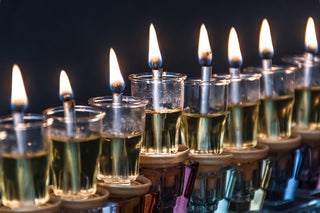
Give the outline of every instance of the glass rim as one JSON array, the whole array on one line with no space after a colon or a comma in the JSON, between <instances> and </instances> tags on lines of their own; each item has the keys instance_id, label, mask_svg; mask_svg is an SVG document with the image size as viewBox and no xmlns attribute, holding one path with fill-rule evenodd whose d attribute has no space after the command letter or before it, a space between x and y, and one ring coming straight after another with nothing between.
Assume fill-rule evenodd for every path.
<instances>
[{"instance_id":1,"label":"glass rim","mask_svg":"<svg viewBox=\"0 0 320 213\"><path fill-rule=\"evenodd\" d=\"M88 100L88 104L97 107L116 108L135 108L144 107L148 104L148 100L136 97L130 96L122 96L122 101L123 102L114 104L112 96L101 96L97 97L93 97L89 99Z\"/></svg>"},{"instance_id":2,"label":"glass rim","mask_svg":"<svg viewBox=\"0 0 320 213\"><path fill-rule=\"evenodd\" d=\"M154 81L152 80L161 80L162 82L181 81L185 80L187 77L187 75L180 73L167 72L163 71L162 74L162 78L160 79L154 79L152 73L153 72L147 72L135 74L130 74L128 77L129 80L133 82L145 82L150 83Z\"/></svg>"},{"instance_id":3,"label":"glass rim","mask_svg":"<svg viewBox=\"0 0 320 213\"><path fill-rule=\"evenodd\" d=\"M105 112L96 107L91 106L79 105L75 105L75 111L78 112L83 112L87 113L90 112L95 114L88 116L78 116L76 117L76 121L80 122L84 121L93 122L100 120L102 120L105 115ZM51 118L64 122L69 122L70 120L69 118L65 118L64 115L59 116L57 113L63 113L64 111L64 107L62 106L57 106L59 107L54 107L46 109L42 112L42 114L46 120Z\"/></svg>"},{"instance_id":4,"label":"glass rim","mask_svg":"<svg viewBox=\"0 0 320 213\"><path fill-rule=\"evenodd\" d=\"M292 65L272 65L271 69L268 69L268 70L261 67L258 67L250 66L243 69L245 73L267 73L272 74L274 73L285 72L289 74L296 71L297 69L297 67Z\"/></svg>"},{"instance_id":5,"label":"glass rim","mask_svg":"<svg viewBox=\"0 0 320 213\"><path fill-rule=\"evenodd\" d=\"M305 57L303 54L297 55L299 54L295 55L281 57L281 60L286 63L297 64L313 64L320 65L320 56L318 55L314 55L314 61L307 61L306 62Z\"/></svg>"},{"instance_id":6,"label":"glass rim","mask_svg":"<svg viewBox=\"0 0 320 213\"><path fill-rule=\"evenodd\" d=\"M189 78L187 78L187 80L183 83L186 85L192 84L205 85L228 85L230 82L231 81L225 78L222 78L212 77L211 76L210 81L203 81L199 78L193 77Z\"/></svg>"},{"instance_id":7,"label":"glass rim","mask_svg":"<svg viewBox=\"0 0 320 213\"><path fill-rule=\"evenodd\" d=\"M221 74L223 75L214 74L213 77L217 78L226 79L230 81L236 80L239 81L250 81L261 80L259 79L263 76L259 73L240 73L239 76L233 76L229 74Z\"/></svg>"},{"instance_id":8,"label":"glass rim","mask_svg":"<svg viewBox=\"0 0 320 213\"><path fill-rule=\"evenodd\" d=\"M13 116L11 115L0 116L0 127L3 128L10 129L8 128L13 128L26 129L34 127L41 126L44 124L44 118L41 114L33 113L23 113L23 117L24 121L23 123L15 124L14 125Z\"/></svg>"}]
</instances>

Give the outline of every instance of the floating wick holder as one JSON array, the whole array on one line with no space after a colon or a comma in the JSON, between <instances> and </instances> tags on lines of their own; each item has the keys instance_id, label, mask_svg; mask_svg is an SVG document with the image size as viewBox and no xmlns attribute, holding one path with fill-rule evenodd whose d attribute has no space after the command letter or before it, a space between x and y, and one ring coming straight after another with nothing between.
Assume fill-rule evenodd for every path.
<instances>
[{"instance_id":1,"label":"floating wick holder","mask_svg":"<svg viewBox=\"0 0 320 213\"><path fill-rule=\"evenodd\" d=\"M294 89L295 75L296 67L290 66L273 66L267 69L258 67L249 67L245 69L246 72L251 73L260 73L262 76L260 82L260 101L258 133L258 138L264 140L273 140L277 141L289 139L291 135L291 129L292 113L294 101Z\"/></svg>"},{"instance_id":2,"label":"floating wick holder","mask_svg":"<svg viewBox=\"0 0 320 213\"><path fill-rule=\"evenodd\" d=\"M131 81L131 95L135 97L142 98L148 100L148 103L146 107L146 127L144 133L141 149L141 153L153 155L166 154L173 154L178 151L179 131L179 122L178 118L180 117L183 106L184 79L186 79L186 75L178 73L162 72L161 78L156 78L150 73L132 74L128 76Z\"/></svg>"},{"instance_id":3,"label":"floating wick holder","mask_svg":"<svg viewBox=\"0 0 320 213\"><path fill-rule=\"evenodd\" d=\"M99 169L97 177L98 179L111 184L128 184L139 176L139 157L140 149L143 138L143 134L145 126L145 112L147 101L142 99L128 96L122 96L122 103L114 104L112 97L104 96L102 97L96 97L89 99L89 104L96 107L99 107L106 115L103 119L101 145L101 152L99 160Z\"/></svg>"},{"instance_id":4,"label":"floating wick holder","mask_svg":"<svg viewBox=\"0 0 320 213\"><path fill-rule=\"evenodd\" d=\"M261 75L253 73L254 74L241 74L238 76L226 75L216 76L219 78L223 78L228 80L231 82L228 86L228 109L229 113L228 118L226 124L226 130L223 145L224 148L233 149L245 149L251 147L255 147L257 143L257 133L258 117L260 98L260 79Z\"/></svg>"},{"instance_id":5,"label":"floating wick holder","mask_svg":"<svg viewBox=\"0 0 320 213\"><path fill-rule=\"evenodd\" d=\"M186 80L184 85L185 89L184 94L184 105L180 123L181 125L181 132L182 144L187 145L190 149L190 153L195 154L221 154L223 151L223 139L228 111L227 110L227 90L229 82L228 80L221 78L212 78L209 82L191 78ZM202 89L205 88L208 100L205 114L200 106L204 104L203 103Z\"/></svg>"},{"instance_id":6,"label":"floating wick holder","mask_svg":"<svg viewBox=\"0 0 320 213\"><path fill-rule=\"evenodd\" d=\"M320 136L320 117L318 116L320 112L319 102L320 90L320 60L319 56L308 54L301 55L289 56L282 58L283 61L297 66L297 70L295 73L295 101L293 111L293 117L292 124L294 132L301 133L303 142L305 138L309 140L309 136L314 137ZM308 131L314 131L315 134L311 135Z\"/></svg>"}]
</instances>

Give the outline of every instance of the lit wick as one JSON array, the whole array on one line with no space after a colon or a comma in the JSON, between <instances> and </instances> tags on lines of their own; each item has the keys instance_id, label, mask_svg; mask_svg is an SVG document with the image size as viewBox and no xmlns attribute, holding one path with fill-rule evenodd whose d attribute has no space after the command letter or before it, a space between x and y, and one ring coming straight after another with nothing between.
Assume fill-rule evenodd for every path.
<instances>
[{"instance_id":1,"label":"lit wick","mask_svg":"<svg viewBox=\"0 0 320 213\"><path fill-rule=\"evenodd\" d=\"M209 93L210 89L209 84L212 73L212 67L210 66L212 61L212 53L208 35L206 28L204 24L202 24L200 30L199 40L198 53L199 62L201 66L201 83L200 87L201 91L200 96L200 114L204 115L209 112ZM209 137L210 133L209 124L209 119L206 117L200 117L198 124L197 142L198 150L207 150L210 148L209 144L210 139Z\"/></svg>"},{"instance_id":2,"label":"lit wick","mask_svg":"<svg viewBox=\"0 0 320 213\"><path fill-rule=\"evenodd\" d=\"M113 104L118 105L122 103L122 93L125 87L124 79L123 78L121 74L119 65L115 51L111 48L110 47L109 60L109 66L110 78L109 82L110 88L113 93L112 94L113 100ZM113 119L113 129L119 132L121 132L121 112L119 109L115 109L114 112L115 113Z\"/></svg>"},{"instance_id":3,"label":"lit wick","mask_svg":"<svg viewBox=\"0 0 320 213\"><path fill-rule=\"evenodd\" d=\"M271 77L272 67L272 58L274 53L271 35L270 29L268 21L265 18L262 23L260 31L259 48L260 55L262 59L262 73L264 85L264 91L263 98L273 97L273 85ZM279 123L274 120L272 116L276 113L275 111L275 107L271 102L267 102L264 112L266 121L267 130L267 134L268 138L277 138L279 135Z\"/></svg>"},{"instance_id":4,"label":"lit wick","mask_svg":"<svg viewBox=\"0 0 320 213\"><path fill-rule=\"evenodd\" d=\"M23 117L23 113L25 109L26 109L28 104L28 100L25 89L20 69L19 69L18 65L14 64L12 71L12 84L11 105L12 113L14 124L15 126L19 126L19 124L23 124L24 122ZM25 155L26 153L26 144L24 132L19 130L20 129L16 128L16 132L18 149L18 153L21 154Z\"/></svg>"},{"instance_id":5,"label":"lit wick","mask_svg":"<svg viewBox=\"0 0 320 213\"><path fill-rule=\"evenodd\" d=\"M122 156L127 156L126 146L124 146L123 141L119 137L122 131L122 114L120 106L122 102L122 93L125 87L124 79L122 77L117 57L113 48L110 48L109 59L109 64L110 80L109 84L112 92L113 102L114 107L113 108L113 119L112 128L116 137L111 139L111 146L113 159L112 160L112 176L117 182L119 177L120 179L121 169L127 169L121 173L125 174L129 174L128 168L121 167L121 164L127 165L129 162L123 162L123 158L124 159L128 160Z\"/></svg>"},{"instance_id":6,"label":"lit wick","mask_svg":"<svg viewBox=\"0 0 320 213\"><path fill-rule=\"evenodd\" d=\"M66 120L67 126L67 138L71 138L75 137L76 128L75 127L75 119L76 121L75 114L75 109L74 111L75 103L74 96L70 83L69 79L65 71L63 69L60 73L60 88L59 92L60 96L59 96L61 101L63 102L64 110L64 116Z\"/></svg>"},{"instance_id":7,"label":"lit wick","mask_svg":"<svg viewBox=\"0 0 320 213\"><path fill-rule=\"evenodd\" d=\"M206 28L204 24L202 24L200 30L199 41L198 52L199 62L201 66L201 81L204 82L209 82L212 74L212 67L210 66L212 61L212 53L208 35ZM201 92L200 97L201 95L200 104L200 114L207 114L209 105L208 103L209 95L209 85L202 85L201 88Z\"/></svg>"},{"instance_id":8,"label":"lit wick","mask_svg":"<svg viewBox=\"0 0 320 213\"><path fill-rule=\"evenodd\" d=\"M231 78L235 79L239 78L240 74L240 68L242 64L242 56L240 48L237 34L236 29L232 27L229 34L228 51L228 58L230 67L229 70ZM239 81L235 80L234 80L230 82L231 92L230 91L231 94L230 99L233 104L240 104L240 100Z\"/></svg>"},{"instance_id":9,"label":"lit wick","mask_svg":"<svg viewBox=\"0 0 320 213\"><path fill-rule=\"evenodd\" d=\"M15 128L15 130L17 141L18 154L26 157L27 153L27 147L24 129L19 127L24 123L23 114L28 105L28 100L23 81L20 69L15 63L12 70L12 84L11 101L11 105L13 121ZM18 182L19 194L20 198L27 197L32 199L34 205L35 192L34 191L34 186L33 182L31 178L31 167L30 162L27 158L23 158L21 162L20 161L20 166L25 167L28 172L22 174L21 171L23 170L18 170L18 174L17 176ZM21 187L25 181L30 182L30 187L22 188Z\"/></svg>"},{"instance_id":10,"label":"lit wick","mask_svg":"<svg viewBox=\"0 0 320 213\"><path fill-rule=\"evenodd\" d=\"M156 32L152 23L149 29L149 53L148 58L149 66L152 70L153 82L152 87L153 85L152 92L152 99L153 111L160 112L161 108L162 92L162 68L161 70L162 59L157 38ZM153 113L153 126L152 126L154 134L155 140L155 152L159 154L162 152L162 129L164 120L162 119L162 115L159 113Z\"/></svg>"},{"instance_id":11,"label":"lit wick","mask_svg":"<svg viewBox=\"0 0 320 213\"><path fill-rule=\"evenodd\" d=\"M274 53L271 35L270 29L268 21L265 18L262 23L260 31L259 48L260 56L262 60L262 66L263 70L262 74L264 75L264 80L266 96L268 97L272 97L272 90L273 92L271 79L269 77L268 73L265 73L265 71L270 71L272 67L272 58Z\"/></svg>"},{"instance_id":12,"label":"lit wick","mask_svg":"<svg viewBox=\"0 0 320 213\"><path fill-rule=\"evenodd\" d=\"M149 66L152 70L152 74L154 82L153 87L154 85L153 92L153 107L155 111L159 111L161 107L160 101L161 99L161 88L162 68L161 70L162 59L160 51L156 33L155 29L153 24L151 24L149 30Z\"/></svg>"},{"instance_id":13,"label":"lit wick","mask_svg":"<svg viewBox=\"0 0 320 213\"><path fill-rule=\"evenodd\" d=\"M307 23L305 34L305 49L306 51L304 55L306 64L307 63L310 63L314 62L314 53L315 55L318 51L318 46L317 39L316 35L315 28L314 20L310 17L309 16ZM309 87L311 82L311 72L312 72L308 66L306 66L305 74L304 79L304 85L305 87Z\"/></svg>"},{"instance_id":14,"label":"lit wick","mask_svg":"<svg viewBox=\"0 0 320 213\"><path fill-rule=\"evenodd\" d=\"M236 30L232 27L229 34L228 51L228 58L230 67L229 69L231 81L230 82L230 87L229 98L230 104L235 104L237 105L241 103L240 92L240 68L242 64L242 56ZM242 123L241 108L239 107L235 107L234 114L230 119L231 119L234 124L235 128L234 129L236 147L241 148L243 144L242 143L242 136L243 128Z\"/></svg>"},{"instance_id":15,"label":"lit wick","mask_svg":"<svg viewBox=\"0 0 320 213\"><path fill-rule=\"evenodd\" d=\"M76 137L76 127L75 104L74 96L68 76L63 69L60 73L60 78L59 95L60 99L63 103L64 111L64 118L66 123L67 137L71 139ZM63 177L70 177L67 171L71 171L71 180L67 178L63 178L64 193L68 193L68 187L67 186L71 184L72 193L76 194L80 192L80 178L79 176L80 164L75 162L80 162L77 147L71 145L69 140L66 146L68 146L66 159L69 163L65 164L71 166L71 168L65 168L64 171Z\"/></svg>"},{"instance_id":16,"label":"lit wick","mask_svg":"<svg viewBox=\"0 0 320 213\"><path fill-rule=\"evenodd\" d=\"M306 49L304 56L305 62L304 60L303 79L302 86L305 88L309 88L311 87L312 77L313 68L314 56L318 51L318 45L314 21L311 17L309 17L307 22L305 34L305 51ZM308 128L309 124L310 110L312 107L310 106L311 102L305 100L309 100L310 97L307 95L310 93L303 93L303 97L302 98L306 101L301 102L299 108L303 109L301 113L297 113L297 120L300 121L297 126L300 128Z\"/></svg>"}]
</instances>

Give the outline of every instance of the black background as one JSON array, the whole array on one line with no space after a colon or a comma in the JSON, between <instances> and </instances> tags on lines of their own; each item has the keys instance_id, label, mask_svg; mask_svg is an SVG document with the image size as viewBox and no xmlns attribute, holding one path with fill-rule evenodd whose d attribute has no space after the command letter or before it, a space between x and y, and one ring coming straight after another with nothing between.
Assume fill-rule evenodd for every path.
<instances>
[{"instance_id":1,"label":"black background","mask_svg":"<svg viewBox=\"0 0 320 213\"><path fill-rule=\"evenodd\" d=\"M148 29L151 22L155 25L157 32L163 59L163 68L168 71L185 73L189 76L200 76L200 69L197 56L197 49L200 25L204 22L208 31L213 52L213 69L215 73L224 73L228 72L227 47L227 41L230 28L234 26L238 33L244 62L243 66L254 65L259 65L258 41L260 25L263 18L267 18L270 24L275 53L274 62L279 63L282 56L304 52L304 35L306 21L309 16L314 17L318 32L320 24L320 0L238 0L184 1L151 1L63 0L2 0L0 5L0 115L10 114L11 73L12 65L16 62L21 68L29 100L29 107L27 111L40 113L43 109L61 104L58 95L60 70L65 69L69 76L75 95L78 104L86 104L89 97L105 95L111 95L108 83L108 54L110 46L115 49L120 63L120 67L127 84L125 94L130 94L130 85L127 78L128 74L150 71L147 64L148 42Z\"/></svg>"}]
</instances>

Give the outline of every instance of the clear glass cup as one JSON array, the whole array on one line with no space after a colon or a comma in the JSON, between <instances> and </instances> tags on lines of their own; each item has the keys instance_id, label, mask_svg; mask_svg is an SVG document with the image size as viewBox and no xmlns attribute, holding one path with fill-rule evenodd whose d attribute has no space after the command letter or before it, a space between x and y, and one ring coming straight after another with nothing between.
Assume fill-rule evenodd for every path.
<instances>
[{"instance_id":1,"label":"clear glass cup","mask_svg":"<svg viewBox=\"0 0 320 213\"><path fill-rule=\"evenodd\" d=\"M103 120L102 143L102 148L99 163L99 168L98 179L99 179L107 183L130 183L131 180L135 180L139 175L139 157L145 125L146 109L147 101L142 99L126 96L122 96L122 103L118 104L114 104L112 101L112 97L97 97L89 99L89 104L100 108L106 115Z\"/></svg>"},{"instance_id":2,"label":"clear glass cup","mask_svg":"<svg viewBox=\"0 0 320 213\"><path fill-rule=\"evenodd\" d=\"M212 78L210 82L202 81L199 79L189 79L185 81L184 104L181 120L181 132L182 144L186 145L190 148L190 152L204 154L209 153L218 154L222 153L225 127L228 112L227 109L227 89L229 80ZM202 88L206 88L209 92L207 112L205 113L201 113L201 94Z\"/></svg>"},{"instance_id":3,"label":"clear glass cup","mask_svg":"<svg viewBox=\"0 0 320 213\"><path fill-rule=\"evenodd\" d=\"M1 179L2 204L13 209L19 209L36 207L47 202L49 198L48 188L49 182L49 155L50 143L43 137L43 133L47 127L40 114L24 114L23 117L24 122L14 126L14 124L12 116L0 117L0 153ZM19 141L18 143L19 133L22 141L21 145L25 147L23 152L19 151Z\"/></svg>"},{"instance_id":4,"label":"clear glass cup","mask_svg":"<svg viewBox=\"0 0 320 213\"><path fill-rule=\"evenodd\" d=\"M52 172L53 184L53 190L54 194L65 199L84 199L91 195L95 194L97 185L96 181L97 177L97 173L98 163L101 147L102 120L105 114L105 113L95 107L75 105L75 132L71 138L67 130L70 124L70 119L64 117L64 107L59 107L46 109L43 113L45 117L48 126L46 134L46 138L51 144L51 153L50 164Z\"/></svg>"},{"instance_id":5,"label":"clear glass cup","mask_svg":"<svg viewBox=\"0 0 320 213\"><path fill-rule=\"evenodd\" d=\"M291 57L286 57L282 58L283 61L297 66L297 69L295 73L295 101L293 109L293 113L292 124L293 130L299 132L303 131L307 131L320 130L320 82L320 60L319 56L314 56L314 61L307 61L304 56L293 56Z\"/></svg>"},{"instance_id":6,"label":"clear glass cup","mask_svg":"<svg viewBox=\"0 0 320 213\"><path fill-rule=\"evenodd\" d=\"M148 103L146 109L146 128L143 137L141 152L145 154L169 154L178 152L179 130L179 120L183 106L184 79L186 79L186 75L178 73L163 72L161 79L153 79L151 71L150 73L132 74L128 76L131 81L131 96L142 98L148 100Z\"/></svg>"},{"instance_id":7,"label":"clear glass cup","mask_svg":"<svg viewBox=\"0 0 320 213\"><path fill-rule=\"evenodd\" d=\"M226 134L223 146L232 149L239 149L251 147L255 147L257 144L257 134L258 118L260 98L260 74L241 74L238 76L222 75L218 77L230 80L230 84L228 86L228 105L229 115L227 120L226 129Z\"/></svg>"},{"instance_id":8,"label":"clear glass cup","mask_svg":"<svg viewBox=\"0 0 320 213\"><path fill-rule=\"evenodd\" d=\"M286 139L290 138L291 134L292 113L293 109L294 100L295 72L296 68L291 66L272 66L271 70L266 70L262 68L252 67L245 68L247 72L260 73L262 76L260 82L260 97L261 99L259 115L258 132L259 138L264 139Z\"/></svg>"}]
</instances>

